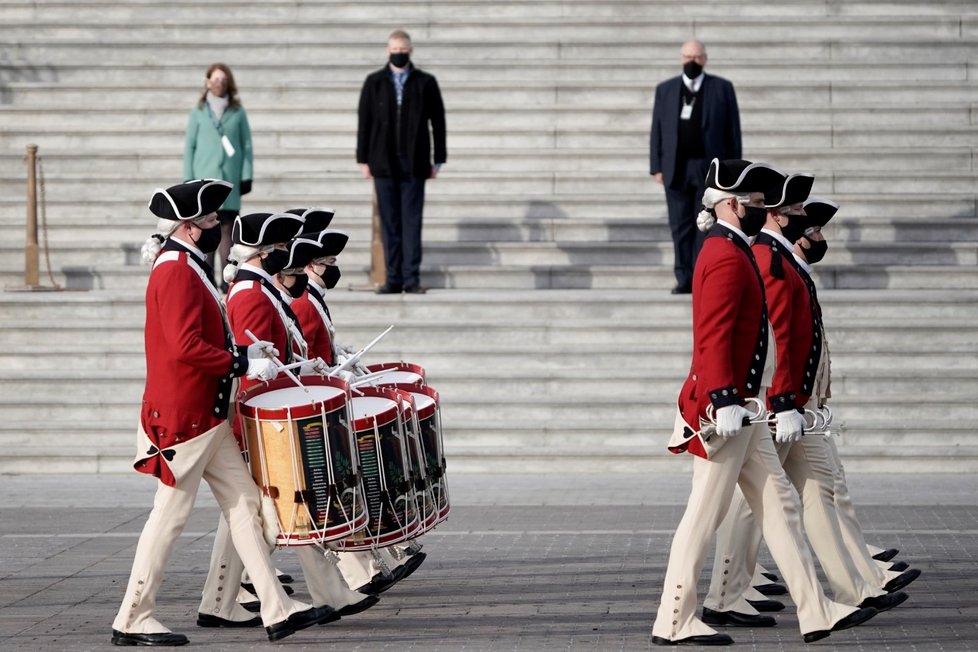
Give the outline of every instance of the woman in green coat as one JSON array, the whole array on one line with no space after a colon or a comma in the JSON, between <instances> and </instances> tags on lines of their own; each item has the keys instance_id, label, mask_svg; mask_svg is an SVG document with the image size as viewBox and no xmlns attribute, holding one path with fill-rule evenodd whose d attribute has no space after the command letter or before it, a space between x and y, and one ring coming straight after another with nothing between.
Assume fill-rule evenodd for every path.
<instances>
[{"instance_id":1,"label":"woman in green coat","mask_svg":"<svg viewBox=\"0 0 978 652\"><path fill-rule=\"evenodd\" d=\"M205 88L198 103L190 113L186 132L183 175L185 180L212 178L230 182L234 185L231 193L218 211L222 232L222 240L218 250L222 264L226 262L230 250L232 224L241 207L241 196L251 191L253 170L253 155L251 133L246 113L239 100L232 72L226 64L216 63L208 68L205 81ZM214 259L211 253L209 260L213 267ZM222 286L226 291L226 286L218 273Z\"/></svg>"}]
</instances>

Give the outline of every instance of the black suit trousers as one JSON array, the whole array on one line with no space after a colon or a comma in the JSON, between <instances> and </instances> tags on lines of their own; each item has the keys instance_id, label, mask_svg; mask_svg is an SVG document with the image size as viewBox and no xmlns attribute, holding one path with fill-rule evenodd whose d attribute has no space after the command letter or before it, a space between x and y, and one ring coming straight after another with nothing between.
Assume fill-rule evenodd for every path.
<instances>
[{"instance_id":1,"label":"black suit trousers","mask_svg":"<svg viewBox=\"0 0 978 652\"><path fill-rule=\"evenodd\" d=\"M691 287L696 257L706 236L696 227L696 218L702 206L702 200L705 189L705 178L709 162L704 159L692 159L678 165L673 183L665 188L668 215L674 247L674 271L678 287Z\"/></svg>"},{"instance_id":2,"label":"black suit trousers","mask_svg":"<svg viewBox=\"0 0 978 652\"><path fill-rule=\"evenodd\" d=\"M385 255L386 273L386 285L396 287L414 287L420 285L420 268L422 257L422 243L421 239L425 183L426 179L411 175L408 161L401 158L399 174L388 177L375 177L375 183Z\"/></svg>"}]
</instances>

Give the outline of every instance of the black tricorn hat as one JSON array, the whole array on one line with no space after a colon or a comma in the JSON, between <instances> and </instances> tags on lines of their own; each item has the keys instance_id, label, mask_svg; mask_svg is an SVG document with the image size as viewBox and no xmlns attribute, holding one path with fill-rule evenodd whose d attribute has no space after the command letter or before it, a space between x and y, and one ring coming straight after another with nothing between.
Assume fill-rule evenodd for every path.
<instances>
[{"instance_id":1,"label":"black tricorn hat","mask_svg":"<svg viewBox=\"0 0 978 652\"><path fill-rule=\"evenodd\" d=\"M814 181L814 176L807 174L791 174L784 181L780 188L776 187L769 188L765 193L765 207L771 209L802 203L809 197Z\"/></svg>"},{"instance_id":2,"label":"black tricorn hat","mask_svg":"<svg viewBox=\"0 0 978 652\"><path fill-rule=\"evenodd\" d=\"M765 162L752 162L740 159L719 160L715 158L711 162L707 175L705 186L732 193L768 192L770 188L779 187L784 183L785 175L780 172Z\"/></svg>"},{"instance_id":3,"label":"black tricorn hat","mask_svg":"<svg viewBox=\"0 0 978 652\"><path fill-rule=\"evenodd\" d=\"M298 269L302 269L316 258L322 255L321 252L322 248L318 240L301 237L297 237L289 242L289 259L284 268L285 270Z\"/></svg>"},{"instance_id":4,"label":"black tricorn hat","mask_svg":"<svg viewBox=\"0 0 978 652\"><path fill-rule=\"evenodd\" d=\"M229 195L233 187L231 183L215 179L201 179L178 184L165 189L156 189L148 205L151 212L159 218L177 221L188 221L216 212Z\"/></svg>"},{"instance_id":5,"label":"black tricorn hat","mask_svg":"<svg viewBox=\"0 0 978 652\"><path fill-rule=\"evenodd\" d=\"M821 227L825 226L829 222L839 209L840 205L829 200L817 198L810 198L803 204L806 215L811 225Z\"/></svg>"},{"instance_id":6,"label":"black tricorn hat","mask_svg":"<svg viewBox=\"0 0 978 652\"><path fill-rule=\"evenodd\" d=\"M290 209L286 212L303 217L305 222L301 232L303 234L322 231L328 227L335 214L334 210L330 208L298 208Z\"/></svg>"},{"instance_id":7,"label":"black tricorn hat","mask_svg":"<svg viewBox=\"0 0 978 652\"><path fill-rule=\"evenodd\" d=\"M322 248L322 252L315 258L337 256L343 251L349 239L349 235L343 231L328 229L316 234L308 234L307 237L314 238L319 242Z\"/></svg>"},{"instance_id":8,"label":"black tricorn hat","mask_svg":"<svg viewBox=\"0 0 978 652\"><path fill-rule=\"evenodd\" d=\"M254 213L247 215L239 216L235 219L232 229L232 243L255 247L287 242L297 235L301 229L304 221L302 217L289 213Z\"/></svg>"}]
</instances>

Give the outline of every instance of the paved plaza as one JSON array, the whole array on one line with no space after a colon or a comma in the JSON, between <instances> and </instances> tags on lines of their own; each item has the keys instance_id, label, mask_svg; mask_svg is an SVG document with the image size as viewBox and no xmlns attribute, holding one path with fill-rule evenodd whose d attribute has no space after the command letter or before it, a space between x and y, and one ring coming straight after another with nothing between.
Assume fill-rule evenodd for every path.
<instances>
[{"instance_id":1,"label":"paved plaza","mask_svg":"<svg viewBox=\"0 0 978 652\"><path fill-rule=\"evenodd\" d=\"M266 642L263 630L214 630L195 627L195 614L219 511L206 488L202 488L196 512L176 547L159 599L158 618L172 629L187 634L196 650L647 650L671 536L686 501L688 460L677 459L673 475L450 475L453 509L450 519L423 539L428 559L415 574L382 595L377 607L328 625L306 630L276 644ZM110 625L124 590L137 538L151 504L155 480L134 474L123 476L0 476L3 499L0 532L0 650L70 651L109 649ZM809 647L802 643L791 601L773 629L729 629L738 650L978 650L978 563L978 477L954 475L855 475L849 478L858 513L871 542L901 549L900 558L923 570L923 576L909 587L910 601L861 627L838 633ZM295 575L297 597L306 597L296 556L284 550L275 554L279 568Z\"/></svg>"}]
</instances>

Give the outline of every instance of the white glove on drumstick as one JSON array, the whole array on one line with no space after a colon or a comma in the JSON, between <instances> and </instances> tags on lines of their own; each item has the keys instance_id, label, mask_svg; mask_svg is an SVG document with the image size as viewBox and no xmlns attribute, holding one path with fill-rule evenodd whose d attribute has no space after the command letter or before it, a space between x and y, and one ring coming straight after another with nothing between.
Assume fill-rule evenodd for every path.
<instances>
[{"instance_id":1,"label":"white glove on drumstick","mask_svg":"<svg viewBox=\"0 0 978 652\"><path fill-rule=\"evenodd\" d=\"M279 353L272 343L267 341L259 341L247 346L247 357L250 359L258 359L272 357L277 357Z\"/></svg>"},{"instance_id":2,"label":"white glove on drumstick","mask_svg":"<svg viewBox=\"0 0 978 652\"><path fill-rule=\"evenodd\" d=\"M744 407L735 404L720 408L715 411L716 421L716 431L719 436L725 439L730 438L739 434L743 426L743 422L745 418L749 418L750 414Z\"/></svg>"},{"instance_id":3,"label":"white glove on drumstick","mask_svg":"<svg viewBox=\"0 0 978 652\"><path fill-rule=\"evenodd\" d=\"M319 375L324 376L328 374L331 368L320 358L316 358L314 359L305 361L299 368L299 375Z\"/></svg>"},{"instance_id":4,"label":"white glove on drumstick","mask_svg":"<svg viewBox=\"0 0 978 652\"><path fill-rule=\"evenodd\" d=\"M260 358L249 359L249 363L248 370L246 374L247 378L252 380L267 381L273 380L278 374L278 370L274 362L270 359L264 356Z\"/></svg>"}]
</instances>

